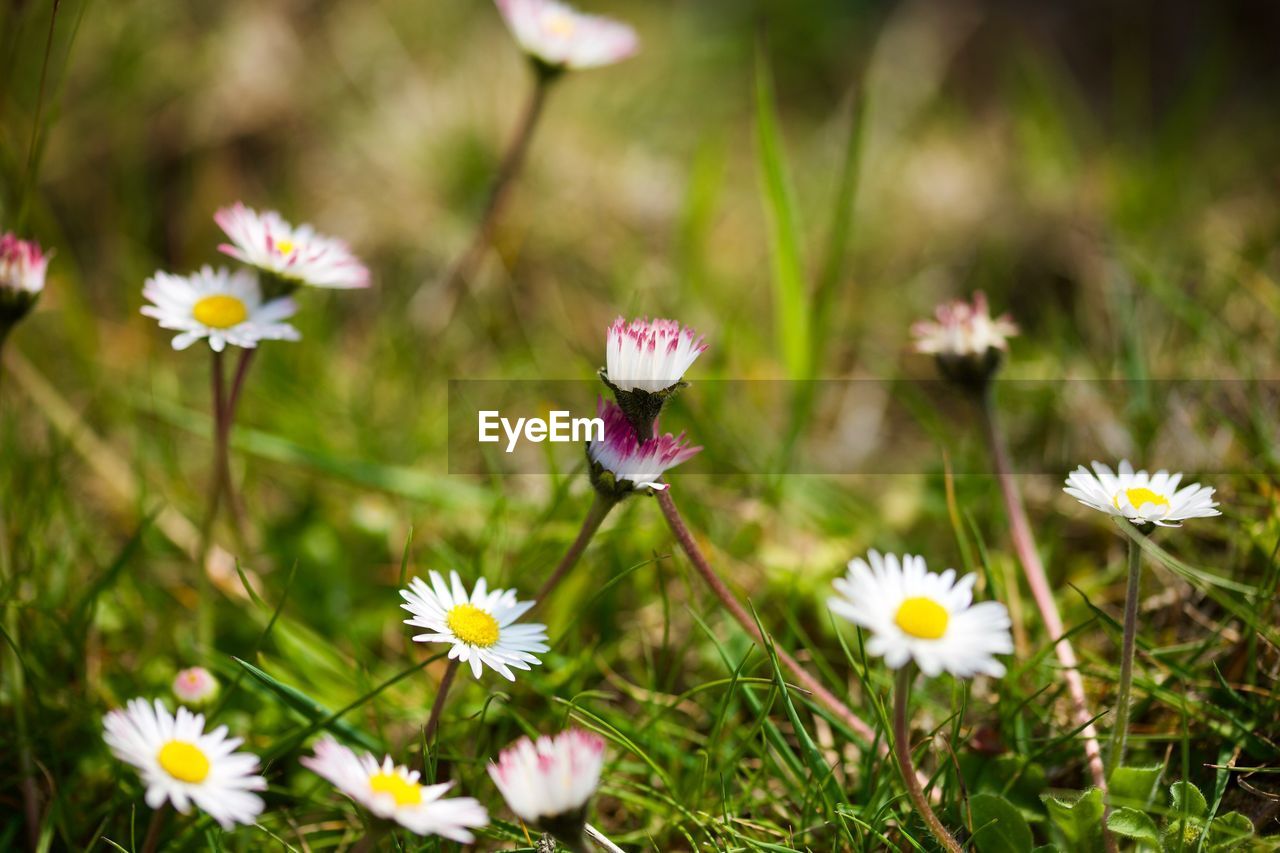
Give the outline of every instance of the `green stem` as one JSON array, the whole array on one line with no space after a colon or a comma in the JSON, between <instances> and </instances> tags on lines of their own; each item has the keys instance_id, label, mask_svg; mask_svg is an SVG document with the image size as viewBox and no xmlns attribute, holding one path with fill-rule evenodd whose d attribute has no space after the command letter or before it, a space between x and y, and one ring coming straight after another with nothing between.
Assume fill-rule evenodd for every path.
<instances>
[{"instance_id":1,"label":"green stem","mask_svg":"<svg viewBox=\"0 0 1280 853\"><path fill-rule=\"evenodd\" d=\"M439 724L448 693L455 679L460 663L458 659L449 660L445 673L442 678L427 722L423 730L423 738L428 744L432 741Z\"/></svg>"},{"instance_id":2,"label":"green stem","mask_svg":"<svg viewBox=\"0 0 1280 853\"><path fill-rule=\"evenodd\" d=\"M212 543L212 534L223 492L223 461L226 455L227 430L225 425L226 411L224 396L224 366L223 353L214 351L212 355L211 385L214 450L212 463L212 474L206 510L201 529L197 571L198 581L197 640L201 649L207 651L212 649L215 626L213 587L208 572L208 560Z\"/></svg>"},{"instance_id":3,"label":"green stem","mask_svg":"<svg viewBox=\"0 0 1280 853\"><path fill-rule=\"evenodd\" d=\"M223 428L226 434L224 438L219 475L223 479L222 487L227 504L230 510L237 540L243 549L245 545L245 529L244 512L240 497L235 488L231 474L229 444L239 402L247 376L257 350L256 348L246 348L242 352L225 402L223 416Z\"/></svg>"},{"instance_id":4,"label":"green stem","mask_svg":"<svg viewBox=\"0 0 1280 853\"><path fill-rule=\"evenodd\" d=\"M168 811L168 806L166 802L153 812L145 839L141 849L142 853L153 853L157 850L162 828Z\"/></svg>"},{"instance_id":5,"label":"green stem","mask_svg":"<svg viewBox=\"0 0 1280 853\"><path fill-rule=\"evenodd\" d=\"M616 498L607 497L596 491L594 498L577 536L557 566L535 594L535 610L541 607L546 599L578 562L606 517L617 502Z\"/></svg>"},{"instance_id":6,"label":"green stem","mask_svg":"<svg viewBox=\"0 0 1280 853\"><path fill-rule=\"evenodd\" d=\"M908 702L913 676L913 668L908 664L898 671L894 695L893 732L893 750L909 795L918 813L940 844L951 853L963 853L963 848L944 826L933 811L921 784L912 760L907 719Z\"/></svg>"},{"instance_id":7,"label":"green stem","mask_svg":"<svg viewBox=\"0 0 1280 853\"><path fill-rule=\"evenodd\" d=\"M1128 577L1123 622L1123 632L1120 676L1109 759L1109 771L1123 764L1127 742L1127 732L1129 721L1139 598L1139 585L1141 573L1141 547L1136 538L1128 537Z\"/></svg>"}]
</instances>

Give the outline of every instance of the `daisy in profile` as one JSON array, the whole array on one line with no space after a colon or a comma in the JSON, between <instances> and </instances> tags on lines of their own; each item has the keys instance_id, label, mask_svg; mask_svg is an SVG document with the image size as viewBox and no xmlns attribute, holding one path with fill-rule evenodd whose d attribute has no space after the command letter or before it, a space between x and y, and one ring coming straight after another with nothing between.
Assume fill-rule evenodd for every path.
<instances>
[{"instance_id":1,"label":"daisy in profile","mask_svg":"<svg viewBox=\"0 0 1280 853\"><path fill-rule=\"evenodd\" d=\"M9 330L30 311L44 289L46 273L49 257L35 241L21 240L14 233L6 232L0 235L0 342Z\"/></svg>"},{"instance_id":2,"label":"daisy in profile","mask_svg":"<svg viewBox=\"0 0 1280 853\"><path fill-rule=\"evenodd\" d=\"M264 807L262 799L252 792L266 789L266 781L257 773L258 759L254 755L235 751L242 741L238 738L228 738L225 725L206 733L204 716L180 707L175 718L162 702L134 699L129 702L126 709L109 712L104 719L105 741L117 758L136 767L146 787L145 801L150 808L158 810L167 800L181 813L188 814L192 804L216 820L225 831L239 824L253 824Z\"/></svg>"},{"instance_id":3,"label":"daisy in profile","mask_svg":"<svg viewBox=\"0 0 1280 853\"><path fill-rule=\"evenodd\" d=\"M324 288L347 289L368 287L370 283L369 271L350 250L345 242L318 234L310 225L293 226L273 210L262 214L238 202L231 206L218 210L214 218L231 242L219 245L219 250L283 282L285 292L301 285Z\"/></svg>"},{"instance_id":4,"label":"daisy in profile","mask_svg":"<svg viewBox=\"0 0 1280 853\"><path fill-rule=\"evenodd\" d=\"M1185 519L1221 515L1213 496L1216 489L1196 483L1179 488L1183 475L1160 470L1151 476L1146 470L1135 471L1127 459L1119 463L1117 474L1104 464L1093 461L1092 472L1081 465L1067 477L1064 491L1081 503L1112 516L1121 517L1139 525L1150 523L1157 526L1176 527Z\"/></svg>"},{"instance_id":5,"label":"daisy in profile","mask_svg":"<svg viewBox=\"0 0 1280 853\"><path fill-rule=\"evenodd\" d=\"M451 572L449 585L436 571L430 571L431 586L415 577L401 594L406 602L400 606L414 615L404 623L427 631L411 638L418 643L450 643L449 659L469 663L474 677L479 678L486 665L510 681L516 680L512 669L529 670L531 664L542 663L535 654L548 651L545 625L535 623L521 624L516 621L534 605L533 601L518 601L514 590L488 590L485 579L479 579L469 595L456 571Z\"/></svg>"},{"instance_id":6,"label":"daisy in profile","mask_svg":"<svg viewBox=\"0 0 1280 853\"><path fill-rule=\"evenodd\" d=\"M206 668L197 666L181 670L176 674L172 686L172 690L180 702L191 707L198 707L208 704L218 695L220 689L217 679Z\"/></svg>"},{"instance_id":7,"label":"daisy in profile","mask_svg":"<svg viewBox=\"0 0 1280 853\"><path fill-rule=\"evenodd\" d=\"M683 381L684 374L707 348L703 338L691 329L671 320L636 320L629 323L619 316L607 330L606 351L606 367L600 371L600 378L611 389L619 405L642 441L652 437L652 428L667 400L688 384Z\"/></svg>"},{"instance_id":8,"label":"daisy in profile","mask_svg":"<svg viewBox=\"0 0 1280 853\"><path fill-rule=\"evenodd\" d=\"M1003 354L1008 348L1008 339L1018 334L1018 327L1008 315L992 317L985 294L978 290L970 303L959 299L936 306L934 320L919 321L911 327L915 351L935 356L939 370L949 380L966 385L982 385L998 370Z\"/></svg>"},{"instance_id":9,"label":"daisy in profile","mask_svg":"<svg viewBox=\"0 0 1280 853\"><path fill-rule=\"evenodd\" d=\"M543 736L535 740L523 738L501 752L496 762L489 763L488 772L509 807L523 822L555 836L572 849L586 849L581 840L585 829L588 806L598 786L604 759L605 741L598 735L577 729L569 729L553 737Z\"/></svg>"},{"instance_id":10,"label":"daisy in profile","mask_svg":"<svg viewBox=\"0 0 1280 853\"><path fill-rule=\"evenodd\" d=\"M522 49L532 58L551 70L580 69L609 65L630 57L638 51L638 39L633 27L607 18L580 13L568 5L552 0L497 0L497 6L510 32Z\"/></svg>"},{"instance_id":11,"label":"daisy in profile","mask_svg":"<svg viewBox=\"0 0 1280 853\"><path fill-rule=\"evenodd\" d=\"M689 446L683 433L679 437L666 433L641 441L629 421L618 405L600 400L598 404L598 416L604 420L603 438L588 442L587 452L591 467L592 480L597 489L612 497L621 497L634 491L664 491L669 485L659 481L666 471L695 456L702 448L698 446Z\"/></svg>"},{"instance_id":12,"label":"daisy in profile","mask_svg":"<svg viewBox=\"0 0 1280 853\"><path fill-rule=\"evenodd\" d=\"M325 736L313 746L314 755L301 758L300 762L377 817L393 821L418 835L435 835L461 843L472 843L475 837L470 830L488 825L488 813L478 801L469 797L447 799L443 797L454 783L421 785L419 772L394 763L388 754L381 763L371 754L358 755L329 736Z\"/></svg>"},{"instance_id":13,"label":"daisy in profile","mask_svg":"<svg viewBox=\"0 0 1280 853\"><path fill-rule=\"evenodd\" d=\"M247 271L230 272L206 266L194 274L184 277L160 271L146 281L142 294L151 303L141 308L141 313L157 320L162 328L181 332L171 341L174 350L184 350L200 339L206 339L214 352L222 352L228 344L252 349L262 340L300 340L300 333L285 321L296 312L296 305L290 298L280 298L264 303L256 276Z\"/></svg>"}]
</instances>

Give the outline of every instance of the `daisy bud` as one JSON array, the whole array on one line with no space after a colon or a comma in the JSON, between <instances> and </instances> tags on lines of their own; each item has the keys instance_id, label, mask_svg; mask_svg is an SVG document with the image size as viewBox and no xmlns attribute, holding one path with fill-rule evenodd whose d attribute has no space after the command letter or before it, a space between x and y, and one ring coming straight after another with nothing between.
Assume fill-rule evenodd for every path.
<instances>
[{"instance_id":1,"label":"daisy bud","mask_svg":"<svg viewBox=\"0 0 1280 853\"><path fill-rule=\"evenodd\" d=\"M1018 327L1007 314L992 318L984 292L979 291L974 294L972 303L957 300L939 305L935 311L936 320L916 322L911 329L917 352L934 355L943 376L962 385L980 387L995 374L1008 347L1007 339L1018 334Z\"/></svg>"},{"instance_id":2,"label":"daisy bud","mask_svg":"<svg viewBox=\"0 0 1280 853\"><path fill-rule=\"evenodd\" d=\"M37 242L18 239L12 232L0 233L0 340L20 320L29 312L43 290L49 255L43 252Z\"/></svg>"},{"instance_id":3,"label":"daisy bud","mask_svg":"<svg viewBox=\"0 0 1280 853\"><path fill-rule=\"evenodd\" d=\"M600 400L598 404L598 416L604 420L603 440L589 442L587 448L592 483L600 493L615 500L637 491L662 491L669 487L660 481L665 471L688 460L702 450L701 446L688 446L684 433L677 437L669 433L657 435L657 421L653 422L650 432L654 437L642 442L619 406Z\"/></svg>"},{"instance_id":4,"label":"daisy bud","mask_svg":"<svg viewBox=\"0 0 1280 853\"><path fill-rule=\"evenodd\" d=\"M631 26L603 17L584 14L556 0L497 0L497 6L510 32L541 74L553 76L565 70L605 66L626 59L638 50L638 38Z\"/></svg>"},{"instance_id":5,"label":"daisy bud","mask_svg":"<svg viewBox=\"0 0 1280 853\"><path fill-rule=\"evenodd\" d=\"M589 803L598 786L604 759L604 740L598 735L577 729L569 729L553 737L543 736L534 741L525 737L501 752L496 762L489 763L488 772L510 809L525 823L555 836L567 845L579 844L583 836Z\"/></svg>"},{"instance_id":6,"label":"daisy bud","mask_svg":"<svg viewBox=\"0 0 1280 853\"><path fill-rule=\"evenodd\" d=\"M197 666L181 670L176 674L172 687L173 692L180 702L188 706L197 708L206 705L216 698L220 689L217 679L205 668Z\"/></svg>"},{"instance_id":7,"label":"daisy bud","mask_svg":"<svg viewBox=\"0 0 1280 853\"><path fill-rule=\"evenodd\" d=\"M607 330L606 366L599 376L613 392L618 403L642 440L652 436L651 428L667 400L687 384L682 380L685 373L708 346L699 334L673 320L658 319L651 322L646 319L627 322L619 316Z\"/></svg>"}]
</instances>

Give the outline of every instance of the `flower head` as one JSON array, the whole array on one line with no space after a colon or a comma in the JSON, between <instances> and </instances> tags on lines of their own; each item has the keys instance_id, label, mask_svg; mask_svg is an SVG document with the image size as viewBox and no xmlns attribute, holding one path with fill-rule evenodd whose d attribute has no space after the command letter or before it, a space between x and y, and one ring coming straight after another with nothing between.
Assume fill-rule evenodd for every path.
<instances>
[{"instance_id":1,"label":"flower head","mask_svg":"<svg viewBox=\"0 0 1280 853\"><path fill-rule=\"evenodd\" d=\"M1149 523L1167 527L1180 526L1181 521L1189 518L1217 516L1221 514L1213 497L1215 489L1195 483L1179 489L1182 473L1172 474L1162 469L1151 476L1145 469L1135 472L1128 460L1122 460L1116 474L1107 466L1096 461L1092 462L1093 472L1081 465L1068 476L1064 490L1081 503L1113 516L1122 517L1138 525Z\"/></svg>"},{"instance_id":2,"label":"flower head","mask_svg":"<svg viewBox=\"0 0 1280 853\"><path fill-rule=\"evenodd\" d=\"M685 435L657 434L657 421L653 427L654 437L642 442L638 437L630 421L616 404L599 400L597 413L604 421L603 440L588 442L587 452L592 468L592 479L597 488L616 497L638 490L662 491L669 487L660 481L665 471L686 461L701 451L701 447L687 445Z\"/></svg>"},{"instance_id":3,"label":"flower head","mask_svg":"<svg viewBox=\"0 0 1280 853\"><path fill-rule=\"evenodd\" d=\"M11 232L0 234L0 291L31 296L38 295L44 288L49 255L45 254L35 241L20 240Z\"/></svg>"},{"instance_id":4,"label":"flower head","mask_svg":"<svg viewBox=\"0 0 1280 853\"><path fill-rule=\"evenodd\" d=\"M218 246L220 251L293 286L301 285L339 289L363 288L369 286L369 271L355 256L343 241L318 234L310 225L293 226L274 211L260 213L238 202L230 207L217 210L214 219L232 242Z\"/></svg>"},{"instance_id":5,"label":"flower head","mask_svg":"<svg viewBox=\"0 0 1280 853\"><path fill-rule=\"evenodd\" d=\"M627 322L619 316L608 329L606 353L606 372L609 383L615 390L628 391L662 392L679 384L687 370L708 346L694 330L671 320L657 319L651 322L646 319Z\"/></svg>"},{"instance_id":6,"label":"flower head","mask_svg":"<svg viewBox=\"0 0 1280 853\"><path fill-rule=\"evenodd\" d=\"M550 69L579 69L609 65L630 57L638 50L638 38L633 28L620 22L598 16L584 14L556 0L496 0L498 8L510 32L524 51Z\"/></svg>"},{"instance_id":7,"label":"flower head","mask_svg":"<svg viewBox=\"0 0 1280 853\"><path fill-rule=\"evenodd\" d=\"M300 340L300 335L294 327L284 321L296 312L296 304L289 298L280 298L264 303L256 276L246 271L231 272L206 266L192 275L183 277L159 271L144 284L143 296L152 303L143 307L140 313L158 320L161 327L182 332L172 340L173 349L181 350L204 338L215 352L220 352L229 344L252 349L261 340Z\"/></svg>"},{"instance_id":8,"label":"flower head","mask_svg":"<svg viewBox=\"0 0 1280 853\"><path fill-rule=\"evenodd\" d=\"M219 691L219 685L217 680L207 669L198 666L181 670L176 674L172 687L174 694L184 704L197 707L206 704L216 697Z\"/></svg>"},{"instance_id":9,"label":"flower head","mask_svg":"<svg viewBox=\"0 0 1280 853\"><path fill-rule=\"evenodd\" d=\"M415 577L401 594L406 602L400 606L414 615L404 624L428 629L429 633L414 635L415 642L452 644L448 657L470 664L474 676L479 678L485 665L512 681L516 680L511 668L526 670L542 661L532 653L549 651L545 626L537 623L518 624L517 620L535 603L518 601L514 590L488 590L484 577L478 580L472 592L468 594L457 572L450 572L450 585L436 571L430 571L431 586Z\"/></svg>"},{"instance_id":10,"label":"flower head","mask_svg":"<svg viewBox=\"0 0 1280 853\"><path fill-rule=\"evenodd\" d=\"M950 568L941 574L929 573L922 556L883 554L871 550L866 559L856 558L849 563L847 575L833 582L837 595L830 598L827 605L834 613L871 632L866 651L883 657L890 668L899 669L913 659L926 676L935 676L944 671L960 677L984 674L1000 677L1006 669L994 656L1013 652L1009 615L1004 605L993 601L973 603L972 591L977 575L970 574L956 581L956 572Z\"/></svg>"},{"instance_id":11,"label":"flower head","mask_svg":"<svg viewBox=\"0 0 1280 853\"><path fill-rule=\"evenodd\" d=\"M340 791L378 817L391 820L419 835L436 835L461 843L471 843L475 838L469 830L487 825L489 817L482 805L473 798L442 798L454 783L421 785L419 772L394 763L389 755L380 763L373 754L358 755L327 735L313 745L314 755L299 759L303 765L330 782Z\"/></svg>"},{"instance_id":12,"label":"flower head","mask_svg":"<svg viewBox=\"0 0 1280 853\"><path fill-rule=\"evenodd\" d=\"M563 838L574 838L581 833L589 802L598 786L604 758L604 740L598 735L577 729L569 729L553 737L543 736L534 741L524 737L501 752L496 762L489 763L488 772L510 808L522 821Z\"/></svg>"},{"instance_id":13,"label":"flower head","mask_svg":"<svg viewBox=\"0 0 1280 853\"><path fill-rule=\"evenodd\" d=\"M979 291L974 294L972 303L957 300L939 305L935 310L936 321L918 321L911 328L916 352L935 355L941 371L948 379L966 384L981 384L993 375L999 366L1002 354L1008 347L1007 338L1018 335L1018 328L1007 314L992 318L984 292Z\"/></svg>"},{"instance_id":14,"label":"flower head","mask_svg":"<svg viewBox=\"0 0 1280 853\"><path fill-rule=\"evenodd\" d=\"M235 751L242 741L238 738L228 738L225 725L206 733L204 716L180 707L174 717L162 702L134 699L129 702L126 709L109 712L104 718L105 740L115 757L136 767L146 787L146 804L156 810L167 800L181 813L188 814L192 803L229 831L235 824L252 824L264 808L262 798L250 792L266 789L266 781L257 773L258 759L254 755Z\"/></svg>"}]
</instances>

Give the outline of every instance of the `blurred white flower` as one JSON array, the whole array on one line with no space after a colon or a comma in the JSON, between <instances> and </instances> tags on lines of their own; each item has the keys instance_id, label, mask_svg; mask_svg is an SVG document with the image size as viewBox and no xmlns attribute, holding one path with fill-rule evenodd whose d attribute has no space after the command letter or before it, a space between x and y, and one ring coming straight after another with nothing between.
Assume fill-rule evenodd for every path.
<instances>
[{"instance_id":1,"label":"blurred white flower","mask_svg":"<svg viewBox=\"0 0 1280 853\"><path fill-rule=\"evenodd\" d=\"M208 703L219 693L219 684L216 678L205 668L197 666L179 671L176 675L172 687L173 691L177 698L184 704L192 706L199 706Z\"/></svg>"},{"instance_id":2,"label":"blurred white flower","mask_svg":"<svg viewBox=\"0 0 1280 853\"><path fill-rule=\"evenodd\" d=\"M411 626L426 628L431 632L412 636L415 642L452 644L448 657L469 664L475 677L479 678L486 665L510 681L516 680L512 668L526 670L542 661L532 653L548 652L546 626L537 623L517 624L517 620L535 603L517 601L515 591L499 589L489 592L484 578L479 579L469 596L457 572L451 572L448 586L438 572L430 571L431 586L415 577L401 594L406 601L400 606L414 615L404 623Z\"/></svg>"},{"instance_id":3,"label":"blurred white flower","mask_svg":"<svg viewBox=\"0 0 1280 853\"><path fill-rule=\"evenodd\" d=\"M142 295L152 303L143 307L140 313L158 320L161 327L182 332L171 341L174 349L183 350L204 337L215 352L220 352L229 344L252 349L261 340L300 340L300 335L294 327L284 321L296 312L296 304L290 298L280 298L264 303L258 281L252 273L241 270L233 274L224 269L215 270L206 266L192 275L180 276L159 271L146 282Z\"/></svg>"},{"instance_id":4,"label":"blurred white flower","mask_svg":"<svg viewBox=\"0 0 1280 853\"><path fill-rule=\"evenodd\" d=\"M615 403L599 400L598 415L604 422L603 440L589 442L587 450L592 466L592 479L596 487L611 493L619 494L635 490L664 491L669 485L659 482L665 471L686 461L702 450L701 446L688 446L685 435L657 434L647 441L641 442L627 417ZM612 476L607 480L601 477L606 471ZM658 429L654 421L654 433Z\"/></svg>"},{"instance_id":5,"label":"blurred white flower","mask_svg":"<svg viewBox=\"0 0 1280 853\"><path fill-rule=\"evenodd\" d=\"M1011 620L1004 605L993 601L973 603L971 592L977 576L972 573L956 581L956 572L950 568L941 574L928 573L924 558L907 554L901 558L871 550L866 559L856 558L849 563L847 575L833 582L837 595L828 599L829 608L838 615L868 630L867 652L884 658L889 668L900 669L913 659L926 676L935 676L944 671L961 678L982 674L998 677L1004 675L1005 667L994 655L1012 653Z\"/></svg>"},{"instance_id":6,"label":"blurred white flower","mask_svg":"<svg viewBox=\"0 0 1280 853\"><path fill-rule=\"evenodd\" d=\"M979 291L974 294L972 303L957 300L939 305L935 311L936 320L916 322L911 328L916 351L927 354L956 357L983 356L990 350L1007 351L1007 338L1018 335L1018 327L1007 314L995 318L991 316L985 294Z\"/></svg>"},{"instance_id":7,"label":"blurred white flower","mask_svg":"<svg viewBox=\"0 0 1280 853\"><path fill-rule=\"evenodd\" d=\"M606 352L606 372L609 383L617 390L630 391L661 392L679 383L688 369L708 346L693 329L683 327L676 321L662 319L626 321L619 316L608 329Z\"/></svg>"},{"instance_id":8,"label":"blurred white flower","mask_svg":"<svg viewBox=\"0 0 1280 853\"><path fill-rule=\"evenodd\" d=\"M262 799L252 792L266 789L266 781L257 773L258 759L254 755L235 751L242 741L238 738L228 738L226 726L221 726L208 733L204 732L204 717L179 707L175 718L158 699L153 705L142 698L129 701L127 709L112 711L104 717L105 740L115 756L137 768L146 787L146 804L156 810L168 801L182 814L189 814L192 803L229 831L236 824L253 824L264 807Z\"/></svg>"},{"instance_id":9,"label":"blurred white flower","mask_svg":"<svg viewBox=\"0 0 1280 853\"><path fill-rule=\"evenodd\" d=\"M608 18L580 13L568 5L552 0L496 0L497 6L514 38L525 52L553 69L579 69L609 65L630 57L638 51L638 39L633 27Z\"/></svg>"},{"instance_id":10,"label":"blurred white flower","mask_svg":"<svg viewBox=\"0 0 1280 853\"><path fill-rule=\"evenodd\" d=\"M419 835L436 835L461 843L471 843L475 836L468 830L488 825L488 813L478 801L469 797L444 799L443 795L454 783L421 785L419 772L394 763L388 754L380 764L373 754L356 755L352 750L338 743L330 736L325 736L313 746L314 755L300 758L302 764L331 783L340 791L378 817L391 820Z\"/></svg>"},{"instance_id":11,"label":"blurred white flower","mask_svg":"<svg viewBox=\"0 0 1280 853\"><path fill-rule=\"evenodd\" d=\"M275 211L260 213L237 202L230 207L217 210L214 219L232 242L218 246L220 251L272 276L276 276L291 284L324 288L345 289L369 287L369 271L341 240L320 235L309 225L292 226Z\"/></svg>"},{"instance_id":12,"label":"blurred white flower","mask_svg":"<svg viewBox=\"0 0 1280 853\"><path fill-rule=\"evenodd\" d=\"M44 288L49 255L43 252L37 242L19 239L14 233L7 232L0 235L0 298L4 297L4 291L29 296L38 295Z\"/></svg>"},{"instance_id":13,"label":"blurred white flower","mask_svg":"<svg viewBox=\"0 0 1280 853\"><path fill-rule=\"evenodd\" d=\"M1185 519L1221 515L1213 498L1215 489L1198 483L1178 488L1183 475L1161 470L1150 476L1146 470L1135 471L1128 460L1122 460L1116 474L1107 466L1096 461L1092 462L1093 472L1081 465L1067 477L1064 491L1084 504L1112 516L1123 517L1136 524L1152 523L1158 526L1177 527Z\"/></svg>"},{"instance_id":14,"label":"blurred white flower","mask_svg":"<svg viewBox=\"0 0 1280 853\"><path fill-rule=\"evenodd\" d=\"M586 816L586 809L598 786L603 763L605 742L600 736L577 729L569 729L553 737L543 736L534 741L525 737L501 752L496 762L489 763L488 772L511 810L524 822L557 835L562 831L571 836L581 832Z\"/></svg>"}]
</instances>

